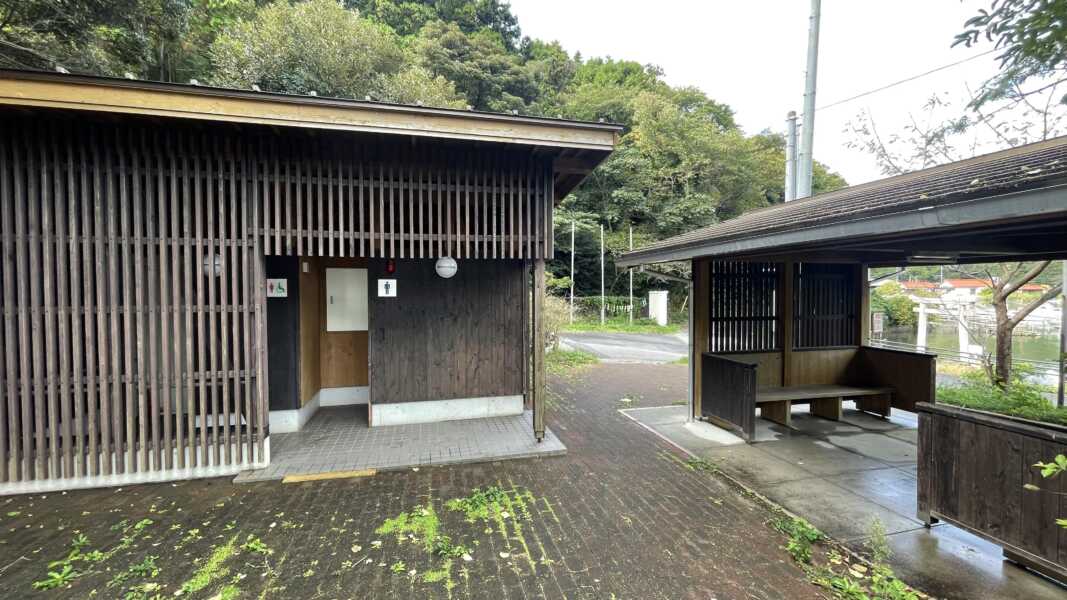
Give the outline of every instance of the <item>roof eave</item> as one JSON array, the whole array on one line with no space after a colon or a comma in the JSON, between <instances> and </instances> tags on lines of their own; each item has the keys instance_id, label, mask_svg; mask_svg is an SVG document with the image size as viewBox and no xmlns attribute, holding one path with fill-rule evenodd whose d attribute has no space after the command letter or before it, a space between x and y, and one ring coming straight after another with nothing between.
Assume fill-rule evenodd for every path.
<instances>
[{"instance_id":1,"label":"roof eave","mask_svg":"<svg viewBox=\"0 0 1067 600\"><path fill-rule=\"evenodd\" d=\"M746 237L726 240L702 240L652 249L623 253L615 263L621 268L706 257L734 257L746 255L781 253L802 249L818 243L852 241L859 239L875 239L923 231L932 231L949 227L969 227L1003 221L1015 221L1023 219L1038 219L1067 215L1067 184L1063 184L993 196L981 197L923 209L917 209L834 222L804 228L784 230Z\"/></svg>"},{"instance_id":2,"label":"roof eave","mask_svg":"<svg viewBox=\"0 0 1067 600\"><path fill-rule=\"evenodd\" d=\"M622 127L617 125L381 103L214 88L189 85L24 71L0 70L0 105L53 108L321 129L327 129L505 143L609 152L613 150Z\"/></svg>"}]
</instances>

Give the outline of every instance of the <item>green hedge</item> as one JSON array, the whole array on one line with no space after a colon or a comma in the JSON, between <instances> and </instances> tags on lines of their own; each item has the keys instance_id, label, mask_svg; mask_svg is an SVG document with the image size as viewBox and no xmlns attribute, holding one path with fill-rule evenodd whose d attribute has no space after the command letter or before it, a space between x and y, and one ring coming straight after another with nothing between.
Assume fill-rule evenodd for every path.
<instances>
[{"instance_id":1,"label":"green hedge","mask_svg":"<svg viewBox=\"0 0 1067 600\"><path fill-rule=\"evenodd\" d=\"M977 377L967 377L961 386L940 386L937 391L937 402L967 408L985 411L1042 422L1067 426L1067 408L1058 408L1047 399L1041 386L1023 381L1015 380L1007 390L1002 390Z\"/></svg>"}]
</instances>

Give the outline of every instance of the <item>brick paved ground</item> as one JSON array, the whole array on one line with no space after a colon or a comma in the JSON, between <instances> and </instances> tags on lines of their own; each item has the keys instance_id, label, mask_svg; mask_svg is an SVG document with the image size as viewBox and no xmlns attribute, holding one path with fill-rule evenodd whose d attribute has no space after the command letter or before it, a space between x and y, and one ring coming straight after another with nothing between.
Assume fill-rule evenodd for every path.
<instances>
[{"instance_id":1,"label":"brick paved ground","mask_svg":"<svg viewBox=\"0 0 1067 600\"><path fill-rule=\"evenodd\" d=\"M683 366L596 365L578 376L553 377L554 399L549 423L569 449L567 456L486 464L428 468L355 479L296 484L263 483L234 486L226 479L0 499L0 598L42 597L119 598L134 588L171 598L185 583L184 597L211 598L225 590L236 597L401 598L814 598L822 596L780 547L784 541L766 525L770 513L709 473L689 469L666 443L617 412L618 407L669 403L684 398L686 372ZM439 532L468 547L471 561L458 557L444 571L445 560L428 554L421 542L373 531L386 519L420 505L432 507L439 520ZM467 523L461 513L447 509L445 502L493 484L508 490L509 515L496 520ZM33 592L32 582L45 578L48 562L65 558L77 533L88 537L81 554L100 549L94 560L73 560L72 569L92 572L57 590ZM154 555L159 573L129 568ZM252 534L272 552L258 553L255 544L240 548Z\"/></svg>"}]
</instances>

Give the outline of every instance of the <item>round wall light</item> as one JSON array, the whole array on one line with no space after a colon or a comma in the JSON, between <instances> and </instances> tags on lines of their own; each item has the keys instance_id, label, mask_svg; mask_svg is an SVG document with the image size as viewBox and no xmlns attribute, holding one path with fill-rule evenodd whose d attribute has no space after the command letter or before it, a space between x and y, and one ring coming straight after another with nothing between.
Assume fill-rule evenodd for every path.
<instances>
[{"instance_id":1,"label":"round wall light","mask_svg":"<svg viewBox=\"0 0 1067 600\"><path fill-rule=\"evenodd\" d=\"M212 254L204 257L203 262L203 268L204 274L210 277L212 275L217 277L221 274L222 268L222 258L217 254Z\"/></svg>"},{"instance_id":2,"label":"round wall light","mask_svg":"<svg viewBox=\"0 0 1067 600\"><path fill-rule=\"evenodd\" d=\"M441 277L447 279L453 277L456 273L458 269L457 261L450 257L441 257L436 262L435 269L437 274Z\"/></svg>"}]
</instances>

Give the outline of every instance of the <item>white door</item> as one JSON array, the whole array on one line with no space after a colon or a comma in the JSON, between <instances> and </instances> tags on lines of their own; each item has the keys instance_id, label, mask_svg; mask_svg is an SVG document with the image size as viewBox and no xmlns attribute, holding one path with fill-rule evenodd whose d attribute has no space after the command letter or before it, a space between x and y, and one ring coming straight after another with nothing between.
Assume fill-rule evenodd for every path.
<instances>
[{"instance_id":1,"label":"white door","mask_svg":"<svg viewBox=\"0 0 1067 600\"><path fill-rule=\"evenodd\" d=\"M368 307L367 270L351 268L326 268L326 332L355 331L366 331L368 327Z\"/></svg>"}]
</instances>

